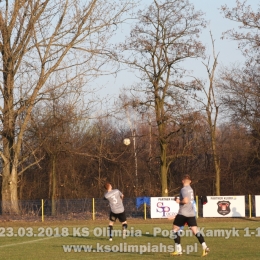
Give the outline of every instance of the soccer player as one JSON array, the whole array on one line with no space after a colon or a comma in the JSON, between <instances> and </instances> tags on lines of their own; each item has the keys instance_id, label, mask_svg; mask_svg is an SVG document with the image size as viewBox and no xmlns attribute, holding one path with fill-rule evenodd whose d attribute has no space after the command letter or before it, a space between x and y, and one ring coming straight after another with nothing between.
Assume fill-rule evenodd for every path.
<instances>
[{"instance_id":1,"label":"soccer player","mask_svg":"<svg viewBox=\"0 0 260 260\"><path fill-rule=\"evenodd\" d=\"M184 226L186 222L194 234L195 235L202 246L202 256L206 256L208 254L209 250L202 235L198 230L193 203L194 199L194 195L193 190L190 185L191 183L191 179L189 175L185 175L182 179L183 187L180 192L180 198L177 198L176 201L179 205L179 211L173 222L173 229L175 245L175 251L170 254L174 256L183 254L182 253L182 248L181 246L179 233L180 227Z\"/></svg>"},{"instance_id":2,"label":"soccer player","mask_svg":"<svg viewBox=\"0 0 260 260\"><path fill-rule=\"evenodd\" d=\"M112 189L112 185L109 183L105 183L104 187L107 191L103 197L109 201L109 205L111 210L109 218L110 222L109 223L109 241L112 241L112 235L113 225L117 218L122 223L123 237L124 239L126 235L127 223L127 221L123 203L122 201L124 196L118 189Z\"/></svg>"}]
</instances>

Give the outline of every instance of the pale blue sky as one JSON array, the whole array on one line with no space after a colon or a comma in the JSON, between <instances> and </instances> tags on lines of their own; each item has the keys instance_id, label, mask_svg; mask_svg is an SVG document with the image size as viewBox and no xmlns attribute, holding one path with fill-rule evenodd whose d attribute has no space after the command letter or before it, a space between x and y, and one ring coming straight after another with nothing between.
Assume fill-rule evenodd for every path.
<instances>
[{"instance_id":1,"label":"pale blue sky","mask_svg":"<svg viewBox=\"0 0 260 260\"><path fill-rule=\"evenodd\" d=\"M237 46L237 42L227 39L222 40L221 37L223 32L229 29L236 28L238 24L227 19L226 20L220 10L221 6L226 4L230 7L236 7L236 0L190 0L194 5L197 10L200 10L205 13L205 19L210 23L203 33L201 39L208 49L207 53L212 56L212 48L210 35L209 31L211 31L214 39L215 39L215 51L220 54L218 59L219 63L218 68L222 65L228 66L234 63L242 62L244 59ZM119 90L124 87L128 87L139 80L131 73L126 71L118 73L117 77L113 76L109 77L109 76L102 77L93 83L98 87L103 86L103 89L96 94L107 97L118 97ZM207 78L206 71L199 60L195 61L189 62L188 69L194 69L196 76L203 78ZM259 8L259 0L247 0L247 3L251 5L255 9ZM113 41L123 41L124 36L123 33L126 33L129 28L125 30L122 28L124 32L116 37ZM150 0L141 0L142 4L146 5L152 2Z\"/></svg>"}]
</instances>

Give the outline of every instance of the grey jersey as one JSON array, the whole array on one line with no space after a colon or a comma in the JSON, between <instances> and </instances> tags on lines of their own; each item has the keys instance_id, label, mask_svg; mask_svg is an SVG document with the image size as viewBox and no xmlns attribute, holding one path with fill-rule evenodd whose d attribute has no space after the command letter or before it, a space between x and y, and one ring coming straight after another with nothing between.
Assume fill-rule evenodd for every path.
<instances>
[{"instance_id":1,"label":"grey jersey","mask_svg":"<svg viewBox=\"0 0 260 260\"><path fill-rule=\"evenodd\" d=\"M183 187L180 192L180 200L183 200L186 196L188 199L188 203L186 204L180 204L179 210L178 214L188 217L194 217L195 215L194 206L193 208L194 197L193 190L190 185Z\"/></svg>"},{"instance_id":2,"label":"grey jersey","mask_svg":"<svg viewBox=\"0 0 260 260\"><path fill-rule=\"evenodd\" d=\"M106 193L104 197L109 201L109 204L112 212L116 214L124 212L124 208L121 196L123 195L118 189L114 189Z\"/></svg>"}]
</instances>

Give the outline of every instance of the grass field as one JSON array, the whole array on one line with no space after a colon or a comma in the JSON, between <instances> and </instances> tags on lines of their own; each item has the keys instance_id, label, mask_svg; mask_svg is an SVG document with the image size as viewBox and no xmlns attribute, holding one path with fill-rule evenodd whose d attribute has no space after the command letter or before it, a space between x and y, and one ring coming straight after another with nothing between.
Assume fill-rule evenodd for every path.
<instances>
[{"instance_id":1,"label":"grass field","mask_svg":"<svg viewBox=\"0 0 260 260\"><path fill-rule=\"evenodd\" d=\"M71 259L110 259L114 260L131 259L169 259L182 257L180 259L197 259L201 257L201 247L195 236L189 236L189 230L185 227L185 235L181 238L182 246L185 251L182 256L171 257L169 251L173 249L174 241L168 235L171 229L172 221L164 219L149 219L145 220L137 219L128 219L128 229L131 235L124 239L121 237L114 237L113 241L109 241L103 232L105 232L108 222L99 220L56 222L2 222L0 230L0 259L17 260L23 260ZM209 218L198 218L198 224L204 233L207 244L211 251L206 257L208 259L222 259L235 260L260 259L260 219L241 219L221 218L217 219ZM72 248L71 245L78 246L85 245L85 250L89 250L92 252L84 252L84 248L78 253L79 247ZM120 225L117 221L114 229L119 231L121 229ZM67 246L65 250L72 252L64 252L63 245ZM140 249L143 251L151 251L140 254ZM197 251L188 253L187 250L192 250ZM137 247L139 252L135 252ZM110 252L113 251L122 251L120 252Z\"/></svg>"}]
</instances>

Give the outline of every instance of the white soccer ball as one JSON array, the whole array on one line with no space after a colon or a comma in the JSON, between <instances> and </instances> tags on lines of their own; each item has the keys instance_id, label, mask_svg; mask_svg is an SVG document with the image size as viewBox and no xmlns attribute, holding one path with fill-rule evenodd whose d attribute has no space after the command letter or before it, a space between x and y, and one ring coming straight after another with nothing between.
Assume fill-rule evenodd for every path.
<instances>
[{"instance_id":1,"label":"white soccer ball","mask_svg":"<svg viewBox=\"0 0 260 260\"><path fill-rule=\"evenodd\" d=\"M131 142L129 138L125 138L123 141L124 145L127 145L128 146Z\"/></svg>"}]
</instances>

